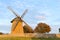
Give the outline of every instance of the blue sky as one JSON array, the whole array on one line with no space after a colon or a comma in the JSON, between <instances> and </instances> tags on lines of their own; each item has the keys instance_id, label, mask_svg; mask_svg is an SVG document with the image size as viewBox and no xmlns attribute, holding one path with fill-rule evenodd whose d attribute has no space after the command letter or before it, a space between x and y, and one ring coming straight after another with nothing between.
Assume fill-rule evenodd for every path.
<instances>
[{"instance_id":1,"label":"blue sky","mask_svg":"<svg viewBox=\"0 0 60 40\"><path fill-rule=\"evenodd\" d=\"M30 25L33 29L37 26L38 23L42 22L47 24L50 25L51 29L51 32L49 33L59 33L59 30L58 30L60 27L60 0L0 0L0 32L9 33L10 33L11 27L12 23L11 25L11 20L15 18L15 16L12 12L7 9L8 6L11 6L14 10L16 12L21 16L25 9L28 9L28 11L26 15L25 15L23 19L24 19L24 21Z\"/></svg>"}]
</instances>

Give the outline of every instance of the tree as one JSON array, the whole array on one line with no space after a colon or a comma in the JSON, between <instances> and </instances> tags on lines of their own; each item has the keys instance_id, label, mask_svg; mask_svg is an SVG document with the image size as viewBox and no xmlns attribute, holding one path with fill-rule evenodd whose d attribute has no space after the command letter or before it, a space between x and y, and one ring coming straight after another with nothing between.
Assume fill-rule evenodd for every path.
<instances>
[{"instance_id":1,"label":"tree","mask_svg":"<svg viewBox=\"0 0 60 40\"><path fill-rule=\"evenodd\" d=\"M49 33L51 30L50 26L44 23L39 23L35 29L34 30L35 33Z\"/></svg>"}]
</instances>

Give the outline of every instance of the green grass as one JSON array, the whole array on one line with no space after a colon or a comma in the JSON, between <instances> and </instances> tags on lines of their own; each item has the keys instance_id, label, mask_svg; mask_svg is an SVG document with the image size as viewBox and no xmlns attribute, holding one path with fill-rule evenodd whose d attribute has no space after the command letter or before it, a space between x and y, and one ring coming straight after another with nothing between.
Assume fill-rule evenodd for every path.
<instances>
[{"instance_id":1,"label":"green grass","mask_svg":"<svg viewBox=\"0 0 60 40\"><path fill-rule=\"evenodd\" d=\"M32 38L32 40L60 40L60 38Z\"/></svg>"},{"instance_id":2,"label":"green grass","mask_svg":"<svg viewBox=\"0 0 60 40\"><path fill-rule=\"evenodd\" d=\"M60 40L60 38L34 38L22 37L0 37L0 40Z\"/></svg>"}]
</instances>

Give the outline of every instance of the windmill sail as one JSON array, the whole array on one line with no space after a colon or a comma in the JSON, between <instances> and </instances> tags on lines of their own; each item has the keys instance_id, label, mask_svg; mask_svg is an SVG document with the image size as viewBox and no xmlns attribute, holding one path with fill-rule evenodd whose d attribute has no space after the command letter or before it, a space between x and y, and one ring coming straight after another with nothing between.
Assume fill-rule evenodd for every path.
<instances>
[{"instance_id":1,"label":"windmill sail","mask_svg":"<svg viewBox=\"0 0 60 40\"><path fill-rule=\"evenodd\" d=\"M12 11L15 16L19 17L19 16L12 8L8 6L7 8L11 11Z\"/></svg>"},{"instance_id":2,"label":"windmill sail","mask_svg":"<svg viewBox=\"0 0 60 40\"><path fill-rule=\"evenodd\" d=\"M28 10L27 8L22 15L21 17L22 19Z\"/></svg>"},{"instance_id":3,"label":"windmill sail","mask_svg":"<svg viewBox=\"0 0 60 40\"><path fill-rule=\"evenodd\" d=\"M7 8L15 14L15 15L21 19L22 19L28 10L28 9L25 10L21 17L18 15L17 15L15 11L12 11L14 10L10 7ZM25 24L29 26L24 20L22 20Z\"/></svg>"}]
</instances>

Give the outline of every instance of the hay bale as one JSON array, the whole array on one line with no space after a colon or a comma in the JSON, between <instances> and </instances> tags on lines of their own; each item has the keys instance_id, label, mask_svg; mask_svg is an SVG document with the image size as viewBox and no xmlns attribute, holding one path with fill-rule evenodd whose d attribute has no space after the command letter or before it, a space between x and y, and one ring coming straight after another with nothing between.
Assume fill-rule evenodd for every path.
<instances>
[{"instance_id":1,"label":"hay bale","mask_svg":"<svg viewBox=\"0 0 60 40\"><path fill-rule=\"evenodd\" d=\"M33 29L30 27L26 25L22 28L24 29L24 33L33 33Z\"/></svg>"}]
</instances>

